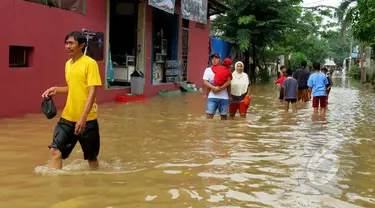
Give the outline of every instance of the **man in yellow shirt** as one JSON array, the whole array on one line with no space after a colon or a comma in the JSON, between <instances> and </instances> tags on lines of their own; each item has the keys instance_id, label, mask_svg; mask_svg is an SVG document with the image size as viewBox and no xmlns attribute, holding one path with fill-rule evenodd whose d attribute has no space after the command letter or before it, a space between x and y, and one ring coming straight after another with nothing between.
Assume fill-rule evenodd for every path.
<instances>
[{"instance_id":1,"label":"man in yellow shirt","mask_svg":"<svg viewBox=\"0 0 375 208\"><path fill-rule=\"evenodd\" d=\"M71 59L66 62L65 69L65 75L67 86L61 87L52 87L46 90L41 97L48 98L58 93L68 93L66 104L61 117L55 128L52 143L48 146L51 152L50 168L62 169L62 160L69 156L78 140L84 153L84 159L88 161L90 168L97 169L99 165L97 158L100 148L100 139L99 128L97 120L97 106L95 103L97 87L102 85L98 66L95 60L83 54L86 43L86 37L80 32L70 32L65 39L65 47Z\"/></svg>"}]
</instances>

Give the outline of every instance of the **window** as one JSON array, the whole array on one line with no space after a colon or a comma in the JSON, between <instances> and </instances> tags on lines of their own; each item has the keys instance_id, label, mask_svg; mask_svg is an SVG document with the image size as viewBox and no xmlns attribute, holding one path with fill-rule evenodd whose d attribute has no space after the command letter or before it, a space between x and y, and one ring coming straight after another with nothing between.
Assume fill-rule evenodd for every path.
<instances>
[{"instance_id":1,"label":"window","mask_svg":"<svg viewBox=\"0 0 375 208\"><path fill-rule=\"evenodd\" d=\"M33 51L33 47L17 46L10 46L9 49L9 67L13 68L30 67L30 61L31 55Z\"/></svg>"},{"instance_id":2,"label":"window","mask_svg":"<svg viewBox=\"0 0 375 208\"><path fill-rule=\"evenodd\" d=\"M41 4L52 7L60 8L66 10L72 11L76 13L85 14L86 0L24 0L26 1Z\"/></svg>"}]
</instances>

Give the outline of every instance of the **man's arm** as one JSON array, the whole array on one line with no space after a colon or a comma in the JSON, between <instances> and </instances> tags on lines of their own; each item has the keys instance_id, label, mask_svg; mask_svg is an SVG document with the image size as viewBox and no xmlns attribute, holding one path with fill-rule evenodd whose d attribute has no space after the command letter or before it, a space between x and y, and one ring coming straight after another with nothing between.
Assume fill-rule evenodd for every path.
<instances>
[{"instance_id":1,"label":"man's arm","mask_svg":"<svg viewBox=\"0 0 375 208\"><path fill-rule=\"evenodd\" d=\"M213 86L208 80L203 80L204 82L204 86L205 86L211 90L213 90L217 89L217 86Z\"/></svg>"},{"instance_id":2,"label":"man's arm","mask_svg":"<svg viewBox=\"0 0 375 208\"><path fill-rule=\"evenodd\" d=\"M96 86L92 86L88 87L89 89L89 94L87 99L85 108L83 113L81 117L82 117L82 119L86 120L91 110L96 98L96 94L97 88Z\"/></svg>"},{"instance_id":3,"label":"man's arm","mask_svg":"<svg viewBox=\"0 0 375 208\"><path fill-rule=\"evenodd\" d=\"M223 85L219 87L221 90L225 89L229 87L231 83L231 79L229 77L227 81L224 85Z\"/></svg>"},{"instance_id":4,"label":"man's arm","mask_svg":"<svg viewBox=\"0 0 375 208\"><path fill-rule=\"evenodd\" d=\"M68 91L68 86L63 86L65 87L56 87L56 93L68 93L69 89Z\"/></svg>"}]
</instances>

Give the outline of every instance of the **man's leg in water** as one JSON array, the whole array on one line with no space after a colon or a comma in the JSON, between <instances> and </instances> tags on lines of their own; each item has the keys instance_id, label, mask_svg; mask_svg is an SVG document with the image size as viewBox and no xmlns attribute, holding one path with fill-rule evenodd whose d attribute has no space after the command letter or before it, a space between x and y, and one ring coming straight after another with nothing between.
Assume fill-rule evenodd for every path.
<instances>
[{"instance_id":1,"label":"man's leg in water","mask_svg":"<svg viewBox=\"0 0 375 208\"><path fill-rule=\"evenodd\" d=\"M313 97L312 106L314 109L314 114L318 114L319 101L319 97L315 97L317 96Z\"/></svg>"},{"instance_id":2,"label":"man's leg in water","mask_svg":"<svg viewBox=\"0 0 375 208\"><path fill-rule=\"evenodd\" d=\"M213 119L216 112L218 108L218 99L214 98L208 98L207 100L206 109L207 119Z\"/></svg>"},{"instance_id":3,"label":"man's leg in water","mask_svg":"<svg viewBox=\"0 0 375 208\"><path fill-rule=\"evenodd\" d=\"M319 99L320 100L321 114L323 116L325 116L326 112L327 102L327 96L320 96Z\"/></svg>"},{"instance_id":4,"label":"man's leg in water","mask_svg":"<svg viewBox=\"0 0 375 208\"><path fill-rule=\"evenodd\" d=\"M62 169L62 153L56 148L50 148L51 156L49 166L49 168L58 169Z\"/></svg>"},{"instance_id":5,"label":"man's leg in water","mask_svg":"<svg viewBox=\"0 0 375 208\"><path fill-rule=\"evenodd\" d=\"M289 101L285 100L284 99L285 111L288 112L289 110Z\"/></svg>"},{"instance_id":6,"label":"man's leg in water","mask_svg":"<svg viewBox=\"0 0 375 208\"><path fill-rule=\"evenodd\" d=\"M97 159L98 154L99 156L100 146L100 142L99 125L97 120L91 120L93 121L88 121L86 124L86 128L85 132L81 135L80 136L79 141L81 145L84 155L84 159L87 160L89 165L90 169L96 169L99 167L99 163Z\"/></svg>"},{"instance_id":7,"label":"man's leg in water","mask_svg":"<svg viewBox=\"0 0 375 208\"><path fill-rule=\"evenodd\" d=\"M48 146L50 150L51 154L51 160L49 166L50 168L61 169L62 167L62 160L68 158L68 157L76 144L78 139L77 136L74 135L75 123L66 120L62 118L61 118L59 122L57 124L54 131L52 143Z\"/></svg>"},{"instance_id":8,"label":"man's leg in water","mask_svg":"<svg viewBox=\"0 0 375 208\"><path fill-rule=\"evenodd\" d=\"M292 104L292 110L295 114L297 111L297 101L296 100L291 102Z\"/></svg>"},{"instance_id":9,"label":"man's leg in water","mask_svg":"<svg viewBox=\"0 0 375 208\"><path fill-rule=\"evenodd\" d=\"M227 118L229 107L229 100L227 99L219 99L219 105L218 105L220 116L221 114L221 120L227 120Z\"/></svg>"}]
</instances>

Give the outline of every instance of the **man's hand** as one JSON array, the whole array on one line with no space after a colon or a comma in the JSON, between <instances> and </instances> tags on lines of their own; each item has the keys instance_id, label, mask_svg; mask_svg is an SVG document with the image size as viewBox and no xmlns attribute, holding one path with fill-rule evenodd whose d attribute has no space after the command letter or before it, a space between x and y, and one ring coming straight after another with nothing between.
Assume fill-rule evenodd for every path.
<instances>
[{"instance_id":1,"label":"man's hand","mask_svg":"<svg viewBox=\"0 0 375 208\"><path fill-rule=\"evenodd\" d=\"M86 123L86 119L82 117L81 117L79 121L76 123L75 128L75 135L77 135L81 134L85 131Z\"/></svg>"},{"instance_id":2,"label":"man's hand","mask_svg":"<svg viewBox=\"0 0 375 208\"><path fill-rule=\"evenodd\" d=\"M222 89L220 87L216 86L215 85L212 89L214 93L217 93L221 91Z\"/></svg>"},{"instance_id":3,"label":"man's hand","mask_svg":"<svg viewBox=\"0 0 375 208\"><path fill-rule=\"evenodd\" d=\"M52 96L56 95L57 91L57 87L52 87L48 89L42 94L43 99L44 98L50 98Z\"/></svg>"}]
</instances>

